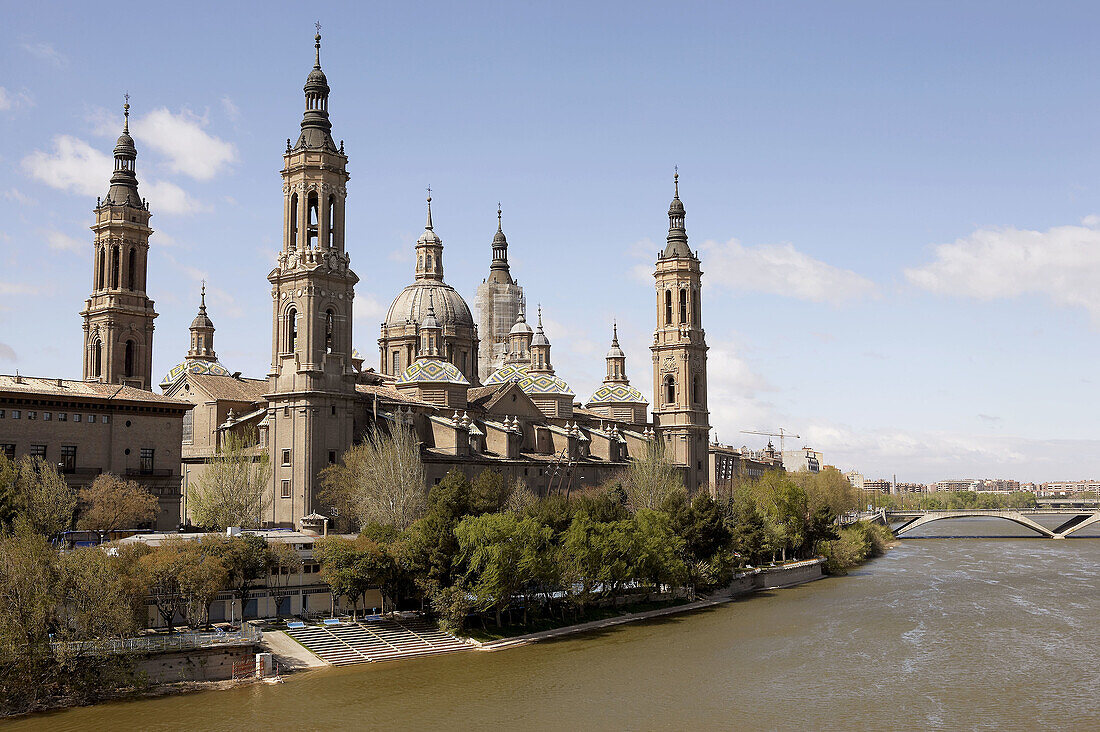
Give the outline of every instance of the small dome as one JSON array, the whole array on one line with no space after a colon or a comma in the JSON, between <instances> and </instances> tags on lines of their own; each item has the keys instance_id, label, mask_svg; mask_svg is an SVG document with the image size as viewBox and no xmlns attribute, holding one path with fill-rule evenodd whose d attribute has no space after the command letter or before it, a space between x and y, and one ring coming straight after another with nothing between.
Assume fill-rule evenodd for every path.
<instances>
[{"instance_id":1,"label":"small dome","mask_svg":"<svg viewBox=\"0 0 1100 732\"><path fill-rule=\"evenodd\" d=\"M196 374L204 374L222 376L231 376L229 371L217 361L209 361L194 359L189 359L178 364L167 373L160 383L161 390L166 390L177 382L187 373Z\"/></svg>"},{"instance_id":2,"label":"small dome","mask_svg":"<svg viewBox=\"0 0 1100 732\"><path fill-rule=\"evenodd\" d=\"M215 328L211 320L206 313L205 309L201 309L192 322L190 326L191 329L202 328Z\"/></svg>"},{"instance_id":3,"label":"small dome","mask_svg":"<svg viewBox=\"0 0 1100 732\"><path fill-rule=\"evenodd\" d=\"M126 131L118 137L114 151L115 157L136 157L137 152L134 140Z\"/></svg>"},{"instance_id":4,"label":"small dome","mask_svg":"<svg viewBox=\"0 0 1100 732\"><path fill-rule=\"evenodd\" d=\"M442 323L473 328L474 322L470 309L461 295L450 286L437 281L419 281L404 288L393 301L385 319L385 326L402 325L409 322L421 323L427 314L430 299Z\"/></svg>"},{"instance_id":5,"label":"small dome","mask_svg":"<svg viewBox=\"0 0 1100 732\"><path fill-rule=\"evenodd\" d=\"M549 346L550 344L544 332L540 328L534 335L532 339L532 346Z\"/></svg>"},{"instance_id":6,"label":"small dome","mask_svg":"<svg viewBox=\"0 0 1100 732\"><path fill-rule=\"evenodd\" d=\"M398 379L396 385L419 383L439 383L469 386L469 381L464 377L457 367L448 362L437 359L428 359L422 358L415 361L406 368Z\"/></svg>"},{"instance_id":7,"label":"small dome","mask_svg":"<svg viewBox=\"0 0 1100 732\"><path fill-rule=\"evenodd\" d=\"M529 324L526 321L522 309L518 315L517 320L510 330L510 334L527 333L532 333L533 331Z\"/></svg>"},{"instance_id":8,"label":"small dome","mask_svg":"<svg viewBox=\"0 0 1100 732\"><path fill-rule=\"evenodd\" d=\"M313 68L307 77L306 86L319 84L327 86L327 78L323 71L319 68Z\"/></svg>"},{"instance_id":9,"label":"small dome","mask_svg":"<svg viewBox=\"0 0 1100 732\"><path fill-rule=\"evenodd\" d=\"M565 381L553 374L545 373L531 374L526 367L510 364L494 372L485 382L485 386L514 382L528 395L574 395L575 393Z\"/></svg>"},{"instance_id":10,"label":"small dome","mask_svg":"<svg viewBox=\"0 0 1100 732\"><path fill-rule=\"evenodd\" d=\"M443 240L431 229L426 229L417 241L417 245L441 245Z\"/></svg>"},{"instance_id":11,"label":"small dome","mask_svg":"<svg viewBox=\"0 0 1100 732\"><path fill-rule=\"evenodd\" d=\"M670 204L669 211L670 214L676 213L683 214L685 213L685 209L680 199L677 197L672 200Z\"/></svg>"},{"instance_id":12,"label":"small dome","mask_svg":"<svg viewBox=\"0 0 1100 732\"><path fill-rule=\"evenodd\" d=\"M613 403L636 404L649 404L646 399L635 387L625 384L604 384L594 393L589 403Z\"/></svg>"},{"instance_id":13,"label":"small dome","mask_svg":"<svg viewBox=\"0 0 1100 732\"><path fill-rule=\"evenodd\" d=\"M616 342L612 346L606 354L606 358L625 358L625 354Z\"/></svg>"}]
</instances>

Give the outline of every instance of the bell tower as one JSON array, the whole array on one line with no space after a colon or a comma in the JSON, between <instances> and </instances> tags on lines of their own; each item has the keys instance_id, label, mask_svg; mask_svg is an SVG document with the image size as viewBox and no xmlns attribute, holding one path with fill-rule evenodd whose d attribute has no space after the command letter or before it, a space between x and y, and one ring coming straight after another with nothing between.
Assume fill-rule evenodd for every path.
<instances>
[{"instance_id":1,"label":"bell tower","mask_svg":"<svg viewBox=\"0 0 1100 732\"><path fill-rule=\"evenodd\" d=\"M328 109L329 87L319 59L321 35L315 36L315 63L304 84L305 108L296 144L287 139L282 175L284 200L283 241L276 268L268 274L273 301L272 360L268 378L267 446L274 465L271 506L263 521L281 525L297 525L302 517L316 511L313 494L318 472L352 445L356 371L352 362L352 307L357 276L350 268L350 256L346 253L344 226L348 159L332 140Z\"/></svg>"},{"instance_id":2,"label":"bell tower","mask_svg":"<svg viewBox=\"0 0 1100 732\"><path fill-rule=\"evenodd\" d=\"M128 94L124 110L124 129L114 148L114 169L106 197L97 200L94 225L93 290L81 313L84 333L83 380L134 386L145 390L151 390L153 322L157 316L153 302L146 294L147 262L150 236L153 230L149 226L150 213L146 203L139 195L135 167L137 150L128 130Z\"/></svg>"},{"instance_id":3,"label":"bell tower","mask_svg":"<svg viewBox=\"0 0 1100 732\"><path fill-rule=\"evenodd\" d=\"M685 209L678 195L678 173L674 176L675 194L668 213L670 223L666 248L659 253L654 274L657 299L657 325L652 346L654 382L654 425L659 439L663 440L672 460L685 468L685 486L691 494L706 484L709 471L708 438L710 429L707 402L707 378L705 333L701 321L700 290L702 273L698 257L689 249L685 225Z\"/></svg>"}]
</instances>

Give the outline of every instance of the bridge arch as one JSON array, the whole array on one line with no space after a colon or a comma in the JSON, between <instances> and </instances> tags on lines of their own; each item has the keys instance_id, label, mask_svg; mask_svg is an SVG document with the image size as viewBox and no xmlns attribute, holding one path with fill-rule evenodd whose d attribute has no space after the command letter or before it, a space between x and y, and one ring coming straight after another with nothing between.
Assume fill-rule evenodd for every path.
<instances>
[{"instance_id":1,"label":"bridge arch","mask_svg":"<svg viewBox=\"0 0 1100 732\"><path fill-rule=\"evenodd\" d=\"M923 512L919 515L906 516L909 520L893 530L895 536L900 537L919 527L935 521L962 518L995 518L1007 520L1032 530L1041 536L1048 538L1056 538L1056 533L1022 514L1015 511L994 511L977 509L973 511L960 510L938 511L931 511ZM1074 527L1074 530L1081 527Z\"/></svg>"}]
</instances>

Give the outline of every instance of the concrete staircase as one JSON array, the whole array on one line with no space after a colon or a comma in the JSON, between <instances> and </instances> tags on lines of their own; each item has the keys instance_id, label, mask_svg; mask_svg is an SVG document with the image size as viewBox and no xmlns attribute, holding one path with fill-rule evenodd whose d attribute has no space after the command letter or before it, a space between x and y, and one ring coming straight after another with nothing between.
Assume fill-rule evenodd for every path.
<instances>
[{"instance_id":1,"label":"concrete staircase","mask_svg":"<svg viewBox=\"0 0 1100 732\"><path fill-rule=\"evenodd\" d=\"M371 619L360 623L344 623L340 625L314 626L287 630L286 634L331 665L343 665L418 657L470 650L470 646L457 638L440 630L433 624L421 619L394 619Z\"/></svg>"}]
</instances>

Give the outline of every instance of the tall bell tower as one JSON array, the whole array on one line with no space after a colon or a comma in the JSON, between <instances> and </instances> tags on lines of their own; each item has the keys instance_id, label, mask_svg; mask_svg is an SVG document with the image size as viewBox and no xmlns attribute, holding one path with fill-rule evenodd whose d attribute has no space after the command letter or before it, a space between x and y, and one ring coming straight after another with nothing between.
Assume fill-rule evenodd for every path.
<instances>
[{"instance_id":1,"label":"tall bell tower","mask_svg":"<svg viewBox=\"0 0 1100 732\"><path fill-rule=\"evenodd\" d=\"M319 61L321 35L317 31L315 64L304 85L305 105L300 134L294 146L288 138L282 171L284 200L283 241L276 268L268 275L273 300L272 361L268 377L267 446L273 462L272 502L264 521L284 525L298 524L303 516L315 512L314 492L318 472L340 456L352 444L356 372L352 363L352 305L357 277L350 268L350 257L345 250L344 225L348 159L332 140L328 109L329 87Z\"/></svg>"},{"instance_id":2,"label":"tall bell tower","mask_svg":"<svg viewBox=\"0 0 1100 732\"><path fill-rule=\"evenodd\" d=\"M707 484L709 470L708 461L709 414L707 404L707 347L701 321L701 271L699 258L689 249L685 225L685 209L678 196L678 173L674 176L675 194L668 213L670 223L666 247L658 256L654 273L657 298L657 324L651 349L653 356L654 392L653 419L658 438L663 440L673 461L685 467L685 485L690 494Z\"/></svg>"},{"instance_id":3,"label":"tall bell tower","mask_svg":"<svg viewBox=\"0 0 1100 732\"><path fill-rule=\"evenodd\" d=\"M151 390L153 322L157 316L153 301L145 294L151 217L146 202L139 196L135 165L137 150L128 130L128 95L124 110L124 129L114 148L114 169L106 197L97 200L94 226L93 291L81 313L84 333L83 380L134 386L145 390Z\"/></svg>"}]
</instances>

